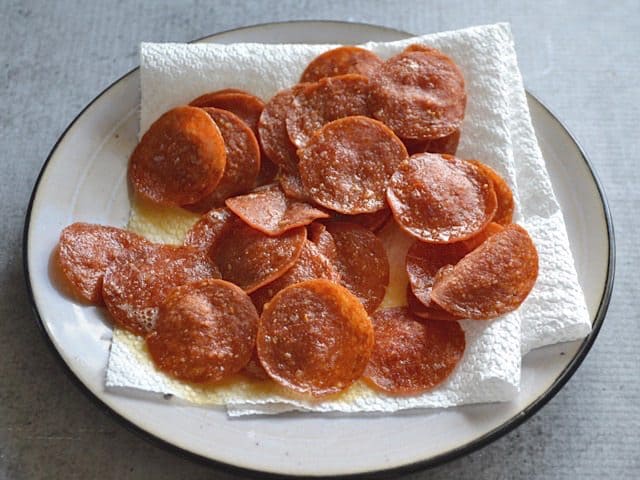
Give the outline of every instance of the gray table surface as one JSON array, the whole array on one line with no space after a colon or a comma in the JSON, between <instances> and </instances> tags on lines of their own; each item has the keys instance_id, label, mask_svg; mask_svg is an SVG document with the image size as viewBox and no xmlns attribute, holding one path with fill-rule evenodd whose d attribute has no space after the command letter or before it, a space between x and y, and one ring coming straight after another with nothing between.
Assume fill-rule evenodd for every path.
<instances>
[{"instance_id":1,"label":"gray table surface","mask_svg":"<svg viewBox=\"0 0 640 480\"><path fill-rule=\"evenodd\" d=\"M22 228L29 197L41 164L65 127L96 94L135 65L140 41L186 41L226 29L264 22L297 19L331 19L367 22L422 33L506 20L511 22L526 86L556 112L582 143L602 179L613 212L617 241L617 277L607 320L590 354L569 383L545 408L518 429L479 451L430 471L411 474L406 478L639 478L640 469L640 328L638 276L639 188L640 129L637 114L640 97L640 8L635 0L614 2L558 1L513 2L413 1L396 2L279 0L268 2L201 1L157 2L14 1L0 0L0 219L0 474L0 478L238 478L230 474L184 459L137 436L112 419L74 387L41 336L29 306L21 264Z\"/></svg>"}]
</instances>

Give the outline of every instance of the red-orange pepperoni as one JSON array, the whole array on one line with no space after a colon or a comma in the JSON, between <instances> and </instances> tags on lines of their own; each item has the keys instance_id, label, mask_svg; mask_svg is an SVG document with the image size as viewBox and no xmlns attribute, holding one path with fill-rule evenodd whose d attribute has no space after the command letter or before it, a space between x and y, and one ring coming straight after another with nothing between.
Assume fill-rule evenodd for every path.
<instances>
[{"instance_id":1,"label":"red-orange pepperoni","mask_svg":"<svg viewBox=\"0 0 640 480\"><path fill-rule=\"evenodd\" d=\"M271 379L260 362L257 352L256 348L253 349L252 355L249 361L246 365L241 372L243 374L247 377L252 380L257 380L261 381Z\"/></svg>"},{"instance_id":2,"label":"red-orange pepperoni","mask_svg":"<svg viewBox=\"0 0 640 480\"><path fill-rule=\"evenodd\" d=\"M202 95L191 101L189 105L202 108L203 107L212 107L211 103L214 103L216 99L219 95L230 94L228 93L251 95L251 93L240 89L232 88L226 88L206 93Z\"/></svg>"},{"instance_id":3,"label":"red-orange pepperoni","mask_svg":"<svg viewBox=\"0 0 640 480\"><path fill-rule=\"evenodd\" d=\"M142 138L131 155L128 175L135 192L155 203L166 205L186 205L200 201L214 189L222 177L226 162L224 142L219 130L211 118L202 109L187 106L175 108L167 112L154 122Z\"/></svg>"},{"instance_id":4,"label":"red-orange pepperoni","mask_svg":"<svg viewBox=\"0 0 640 480\"><path fill-rule=\"evenodd\" d=\"M102 294L102 283L104 274L108 267L121 255L148 245L147 241L142 237L126 230L113 227L84 223L75 223L64 228L60 237L56 258L63 274L74 294L80 299L99 305L103 303Z\"/></svg>"},{"instance_id":5,"label":"red-orange pepperoni","mask_svg":"<svg viewBox=\"0 0 640 480\"><path fill-rule=\"evenodd\" d=\"M224 229L228 227L234 216L227 208L218 208L211 210L202 216L198 222L187 232L184 244L208 251L221 235Z\"/></svg>"},{"instance_id":6,"label":"red-orange pepperoni","mask_svg":"<svg viewBox=\"0 0 640 480\"><path fill-rule=\"evenodd\" d=\"M375 335L375 344L371 358L364 375L365 379L375 387L383 391L398 395L418 394L432 389L447 379L461 360L466 346L465 335L458 322L427 320L417 321L405 307L381 309L372 316Z\"/></svg>"},{"instance_id":7,"label":"red-orange pepperoni","mask_svg":"<svg viewBox=\"0 0 640 480\"><path fill-rule=\"evenodd\" d=\"M368 313L375 311L384 298L389 281L389 264L384 245L371 231L359 225L345 222L332 222L327 224L327 229L335 243L337 255L334 264L340 276L340 283L352 292L362 303Z\"/></svg>"},{"instance_id":8,"label":"red-orange pepperoni","mask_svg":"<svg viewBox=\"0 0 640 480\"><path fill-rule=\"evenodd\" d=\"M257 344L260 360L267 373L276 381L289 389L316 397L337 393L347 388L361 376L368 362L374 342L372 325L367 314L358 300L344 288L328 280L318 279L294 284L280 291L265 307L259 321Z\"/></svg>"},{"instance_id":9,"label":"red-orange pepperoni","mask_svg":"<svg viewBox=\"0 0 640 480\"><path fill-rule=\"evenodd\" d=\"M334 215L337 220L358 224L374 232L376 232L384 226L391 216L391 211L387 208L371 213L365 213L353 215Z\"/></svg>"},{"instance_id":10,"label":"red-orange pepperoni","mask_svg":"<svg viewBox=\"0 0 640 480\"><path fill-rule=\"evenodd\" d=\"M436 243L451 243L469 238L484 228L491 220L495 212L497 203L492 183L475 165L448 155L422 153L414 155L401 165L392 177L387 190L387 200L396 221L403 230L422 241Z\"/></svg>"},{"instance_id":11,"label":"red-orange pepperoni","mask_svg":"<svg viewBox=\"0 0 640 480\"><path fill-rule=\"evenodd\" d=\"M258 311L262 312L264 305L271 300L276 293L288 286L302 281L314 279L323 278L336 282L339 281L339 275L328 258L323 255L315 244L307 240L297 261L286 273L274 281L262 287L251 294L251 298Z\"/></svg>"},{"instance_id":12,"label":"red-orange pepperoni","mask_svg":"<svg viewBox=\"0 0 640 480\"><path fill-rule=\"evenodd\" d=\"M295 94L291 107L286 117L286 128L292 143L299 148L304 147L315 132L327 123L344 117L360 115L365 116L370 116L370 111L368 106L369 86L368 79L361 75L350 74L334 77L325 78L316 83L308 84Z\"/></svg>"},{"instance_id":13,"label":"red-orange pepperoni","mask_svg":"<svg viewBox=\"0 0 640 480\"><path fill-rule=\"evenodd\" d=\"M137 255L118 257L104 275L102 294L113 323L136 334L145 335L154 329L159 307L171 289L195 281L220 277L219 271L204 251L194 247L153 244Z\"/></svg>"},{"instance_id":14,"label":"red-orange pepperoni","mask_svg":"<svg viewBox=\"0 0 640 480\"><path fill-rule=\"evenodd\" d=\"M318 249L318 251L333 263L337 260L337 248L333 236L329 233L324 224L318 222L314 222L307 227L308 235L308 240L314 243Z\"/></svg>"},{"instance_id":15,"label":"red-orange pepperoni","mask_svg":"<svg viewBox=\"0 0 640 480\"><path fill-rule=\"evenodd\" d=\"M407 286L406 292L407 308L414 316L421 319L447 321L454 321L462 318L449 313L432 301L428 306L423 304L414 294L409 283Z\"/></svg>"},{"instance_id":16,"label":"red-orange pepperoni","mask_svg":"<svg viewBox=\"0 0 640 480\"><path fill-rule=\"evenodd\" d=\"M211 193L197 203L184 206L188 209L197 212L206 212L215 207L220 207L228 197L246 192L253 188L260 170L260 156L259 145L253 132L240 118L228 111L215 108L202 108L215 122L221 133L225 144L226 158L226 164L223 175L216 187Z\"/></svg>"},{"instance_id":17,"label":"red-orange pepperoni","mask_svg":"<svg viewBox=\"0 0 640 480\"><path fill-rule=\"evenodd\" d=\"M206 94L194 100L190 103L191 106L203 108L208 107L221 109L229 111L237 116L248 125L255 134L258 135L258 121L265 105L261 99L251 94L234 92L214 92L211 94Z\"/></svg>"},{"instance_id":18,"label":"red-orange pepperoni","mask_svg":"<svg viewBox=\"0 0 640 480\"><path fill-rule=\"evenodd\" d=\"M352 46L343 46L325 52L312 60L306 68L301 77L300 82L315 82L326 77L330 77L352 73L368 76L372 74L383 62L377 55L370 51L363 48Z\"/></svg>"},{"instance_id":19,"label":"red-orange pepperoni","mask_svg":"<svg viewBox=\"0 0 640 480\"><path fill-rule=\"evenodd\" d=\"M282 276L296 262L299 257L306 238L306 227L299 227L289 230L279 237L270 237L261 232L250 227L235 216L229 227L223 229L222 233L213 246L210 253L221 273L223 279L230 281L241 287L245 292L250 293Z\"/></svg>"},{"instance_id":20,"label":"red-orange pepperoni","mask_svg":"<svg viewBox=\"0 0 640 480\"><path fill-rule=\"evenodd\" d=\"M515 205L512 191L504 179L497 172L487 165L477 160L469 160L469 162L477 166L493 183L494 189L496 193L497 201L497 208L492 221L502 225L507 225L512 222Z\"/></svg>"},{"instance_id":21,"label":"red-orange pepperoni","mask_svg":"<svg viewBox=\"0 0 640 480\"><path fill-rule=\"evenodd\" d=\"M317 219L330 217L327 213L314 207L310 204L288 199L278 185L271 185L242 196L238 196L227 199L226 204L229 209L250 226L270 236L278 236L288 230L301 226L307 225Z\"/></svg>"},{"instance_id":22,"label":"red-orange pepperoni","mask_svg":"<svg viewBox=\"0 0 640 480\"><path fill-rule=\"evenodd\" d=\"M387 60L371 77L371 92L370 103L373 116L386 124L401 138L423 140L444 137L459 128L464 117L466 102L464 78L460 70L450 58L440 52L434 51L414 51L403 52Z\"/></svg>"},{"instance_id":23,"label":"red-orange pepperoni","mask_svg":"<svg viewBox=\"0 0 640 480\"><path fill-rule=\"evenodd\" d=\"M169 293L160 307L155 329L146 339L148 350L155 365L162 371L181 380L197 383L214 383L224 379L240 371L249 361L254 348L257 330L258 315L250 299L240 288L226 281L210 279L189 284L175 288Z\"/></svg>"},{"instance_id":24,"label":"red-orange pepperoni","mask_svg":"<svg viewBox=\"0 0 640 480\"><path fill-rule=\"evenodd\" d=\"M291 88L279 91L276 95L269 100L261 114L258 125L259 135L259 140L266 156L282 169L286 171L293 172L297 171L298 159L295 146L291 142L288 135L286 127L286 117L292 106L294 95L300 92L306 86L302 85L297 85Z\"/></svg>"},{"instance_id":25,"label":"red-orange pepperoni","mask_svg":"<svg viewBox=\"0 0 640 480\"><path fill-rule=\"evenodd\" d=\"M435 280L431 294L431 299L449 312L467 318L481 320L491 319L515 310L525 299L535 284L538 272L538 257L536 248L526 230L515 224L510 224L502 231L491 236L477 248L462 259L453 267L447 270Z\"/></svg>"},{"instance_id":26,"label":"red-orange pepperoni","mask_svg":"<svg viewBox=\"0 0 640 480\"><path fill-rule=\"evenodd\" d=\"M279 183L283 191L287 197L300 201L307 202L313 202L305 188L300 177L300 175L297 165L294 171L281 171L279 175Z\"/></svg>"},{"instance_id":27,"label":"red-orange pepperoni","mask_svg":"<svg viewBox=\"0 0 640 480\"><path fill-rule=\"evenodd\" d=\"M400 140L382 123L372 119L360 116L341 118L328 124L315 134L304 149L300 150L300 175L304 186L312 198L320 205L344 214L372 213L385 208L385 190L393 173L407 157L406 149Z\"/></svg>"},{"instance_id":28,"label":"red-orange pepperoni","mask_svg":"<svg viewBox=\"0 0 640 480\"><path fill-rule=\"evenodd\" d=\"M457 150L460 138L460 129L456 129L453 133L443 137L430 140L415 140L407 139L403 140L409 154L412 155L418 153L436 153L454 155Z\"/></svg>"}]
</instances>

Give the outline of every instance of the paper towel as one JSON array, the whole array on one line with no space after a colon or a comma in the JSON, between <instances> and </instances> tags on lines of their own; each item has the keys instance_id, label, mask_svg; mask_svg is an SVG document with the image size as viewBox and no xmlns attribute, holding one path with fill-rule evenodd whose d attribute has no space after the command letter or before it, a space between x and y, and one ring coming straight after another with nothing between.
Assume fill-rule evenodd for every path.
<instances>
[{"instance_id":1,"label":"paper towel","mask_svg":"<svg viewBox=\"0 0 640 480\"><path fill-rule=\"evenodd\" d=\"M443 50L453 58L464 72L469 100L459 150L460 157L481 159L502 174L513 189L518 207L515 218L531 232L540 254L540 278L523 308L494 322L463 322L468 347L461 363L445 384L430 392L412 397L390 397L372 391L358 384L344 397L328 402L310 403L288 397L285 392L249 392L241 388L220 400L204 392L195 393L178 382L169 381L149 365L141 369L140 346L119 334L115 335L107 373L107 387L126 387L173 394L198 403L227 403L230 414L275 413L291 408L319 411L389 411L420 407L443 407L471 403L508 400L517 393L520 370L520 353L547 344L578 338L589 333L590 322L571 256L564 223L532 128L509 26L497 24L385 43L369 43L364 46L387 58L411 43L425 43ZM333 45L188 44L143 44L141 48L141 133L165 110L185 103L205 92L228 87L243 88L268 100L277 90L294 84L309 61Z\"/></svg>"}]
</instances>

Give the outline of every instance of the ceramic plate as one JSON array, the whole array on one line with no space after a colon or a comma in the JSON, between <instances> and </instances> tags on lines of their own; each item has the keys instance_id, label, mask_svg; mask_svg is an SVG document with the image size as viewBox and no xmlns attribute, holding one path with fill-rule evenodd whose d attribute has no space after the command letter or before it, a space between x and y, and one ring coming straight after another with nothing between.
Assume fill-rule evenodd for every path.
<instances>
[{"instance_id":1,"label":"ceramic plate","mask_svg":"<svg viewBox=\"0 0 640 480\"><path fill-rule=\"evenodd\" d=\"M583 151L555 116L535 97L528 96L532 117L559 202L564 213L579 276L594 323L593 333L582 341L542 348L527 355L523 362L521 393L510 403L468 406L446 410L405 412L392 415L368 415L348 416L297 414L229 420L221 409L207 409L108 393L103 387L111 332L101 309L74 304L53 286L49 260L62 228L74 221L84 221L120 226L127 223L129 204L125 174L127 161L136 141L139 101L139 72L135 69L113 84L86 107L62 135L45 162L33 192L25 224L25 268L34 309L45 335L67 368L93 398L137 430L181 451L234 468L290 475L341 475L424 468L455 458L488 443L516 427L548 401L572 375L586 355L604 319L612 286L614 248L611 221L602 189ZM383 41L399 39L409 34L374 26L334 22L295 22L254 26L210 36L200 41L231 42L360 43L369 40Z\"/></svg>"}]
</instances>

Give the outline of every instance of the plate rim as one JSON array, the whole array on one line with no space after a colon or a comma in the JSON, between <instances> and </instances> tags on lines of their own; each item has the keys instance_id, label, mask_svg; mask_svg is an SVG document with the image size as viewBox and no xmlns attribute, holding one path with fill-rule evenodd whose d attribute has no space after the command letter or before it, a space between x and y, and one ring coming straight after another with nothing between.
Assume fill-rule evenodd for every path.
<instances>
[{"instance_id":1,"label":"plate rim","mask_svg":"<svg viewBox=\"0 0 640 480\"><path fill-rule=\"evenodd\" d=\"M592 325L592 330L579 346L575 355L550 386L529 405L507 421L472 441L431 458L391 468L349 474L325 475L313 478L377 478L429 469L457 459L484 447L512 431L534 415L558 393L576 372L588 354L600 331L610 304L614 282L616 253L614 229L610 208L602 183L580 142L562 120L536 95L525 89L527 96L532 99L552 117L570 138L588 169L600 198L606 226L608 247L607 271L603 292ZM66 362L48 334L37 307L31 281L28 260L29 229L34 202L42 179L50 161L64 138L89 108L117 84L140 69L137 65L111 83L83 107L58 137L41 167L33 187L27 207L23 229L22 245L23 269L29 303L39 329L54 357L77 388L105 413L132 432L154 445L193 461L232 473L247 475L253 478L298 478L298 475L267 472L240 466L213 459L182 448L144 429L111 408L85 385ZM413 34L402 30L370 23L332 20L292 20L253 24L212 33L188 42L195 43L211 37L228 33L264 27L291 24L309 24L314 23L364 26L407 35Z\"/></svg>"}]
</instances>

